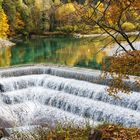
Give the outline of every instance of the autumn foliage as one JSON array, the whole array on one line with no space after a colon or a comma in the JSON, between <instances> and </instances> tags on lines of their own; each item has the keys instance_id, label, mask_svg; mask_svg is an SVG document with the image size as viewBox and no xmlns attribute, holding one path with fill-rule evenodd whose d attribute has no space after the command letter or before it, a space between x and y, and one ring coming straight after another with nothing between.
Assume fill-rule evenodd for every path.
<instances>
[{"instance_id":1,"label":"autumn foliage","mask_svg":"<svg viewBox=\"0 0 140 140\"><path fill-rule=\"evenodd\" d=\"M3 10L4 9L0 9L0 37L3 37L1 38L6 37L7 37L7 36L9 33L9 29L8 20L6 15Z\"/></svg>"},{"instance_id":2,"label":"autumn foliage","mask_svg":"<svg viewBox=\"0 0 140 140\"><path fill-rule=\"evenodd\" d=\"M140 129L136 128L126 128L122 126L118 125L107 124L103 124L95 128L93 128L87 125L87 126L82 128L80 127L75 127L71 126L67 127L57 126L56 128L52 128L48 127L47 130L43 127L35 128L34 132L26 132L28 133L17 132L13 133L13 134L10 138L14 140L20 140L18 139L27 140L139 140L140 136Z\"/></svg>"},{"instance_id":3,"label":"autumn foliage","mask_svg":"<svg viewBox=\"0 0 140 140\"><path fill-rule=\"evenodd\" d=\"M107 139L104 140L139 140L140 136L140 130L136 128L125 128L119 125L113 125L106 124L99 126L98 130L99 129L103 134L103 137Z\"/></svg>"},{"instance_id":4,"label":"autumn foliage","mask_svg":"<svg viewBox=\"0 0 140 140\"><path fill-rule=\"evenodd\" d=\"M22 19L21 15L18 11L16 14L15 23L15 27L17 31L18 32L19 32L24 29L25 24Z\"/></svg>"},{"instance_id":5,"label":"autumn foliage","mask_svg":"<svg viewBox=\"0 0 140 140\"><path fill-rule=\"evenodd\" d=\"M136 76L132 78L134 79L134 80L133 84L135 85L135 88L139 88L140 86L140 77L139 79L140 73L140 51L130 51L127 53L122 53L114 56L110 58L109 63L107 66L106 63L103 64L104 76L110 75L113 80L110 82L110 86L108 90L110 94L114 93L118 93L121 89L121 91L127 93L131 90L130 87L125 84L125 79L130 80L130 75Z\"/></svg>"},{"instance_id":6,"label":"autumn foliage","mask_svg":"<svg viewBox=\"0 0 140 140\"><path fill-rule=\"evenodd\" d=\"M106 21L113 26L113 24L117 25L119 23L117 22L125 23L123 22L128 21L133 23L137 22L137 19L139 19L140 5L140 1L138 0L111 0L109 6L106 11L105 10L103 14L105 14ZM114 15L115 12L115 17Z\"/></svg>"}]
</instances>

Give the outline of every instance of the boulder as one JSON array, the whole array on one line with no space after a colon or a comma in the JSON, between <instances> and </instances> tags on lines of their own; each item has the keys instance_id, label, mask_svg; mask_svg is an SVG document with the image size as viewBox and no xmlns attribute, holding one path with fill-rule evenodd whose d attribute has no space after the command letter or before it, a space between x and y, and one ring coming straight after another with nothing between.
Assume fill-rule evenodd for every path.
<instances>
[{"instance_id":1,"label":"boulder","mask_svg":"<svg viewBox=\"0 0 140 140\"><path fill-rule=\"evenodd\" d=\"M4 88L3 85L0 84L0 92L4 92Z\"/></svg>"}]
</instances>

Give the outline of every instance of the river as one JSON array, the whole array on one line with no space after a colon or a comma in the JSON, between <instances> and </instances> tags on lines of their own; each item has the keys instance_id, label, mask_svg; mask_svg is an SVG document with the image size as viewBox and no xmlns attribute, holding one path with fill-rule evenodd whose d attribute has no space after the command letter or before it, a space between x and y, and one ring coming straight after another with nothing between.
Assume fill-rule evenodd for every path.
<instances>
[{"instance_id":1,"label":"river","mask_svg":"<svg viewBox=\"0 0 140 140\"><path fill-rule=\"evenodd\" d=\"M102 61L105 57L109 55L109 53L110 49L107 49L98 53L97 52L103 47L104 47L106 41L105 40L101 41L100 40L99 38L85 38L87 39L81 38L83 39L68 37L54 37L52 38L39 38L23 41L16 44L17 45L13 47L9 47L1 48L0 51L0 67L13 66L13 65L30 64L43 63L48 64L57 64L69 66L85 67L86 68L101 69L101 65Z\"/></svg>"}]
</instances>

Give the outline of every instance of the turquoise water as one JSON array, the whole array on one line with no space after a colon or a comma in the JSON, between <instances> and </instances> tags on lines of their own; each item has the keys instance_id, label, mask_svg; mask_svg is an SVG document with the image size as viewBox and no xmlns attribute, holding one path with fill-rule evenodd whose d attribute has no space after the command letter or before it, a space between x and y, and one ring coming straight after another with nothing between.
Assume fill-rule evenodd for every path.
<instances>
[{"instance_id":1,"label":"turquoise water","mask_svg":"<svg viewBox=\"0 0 140 140\"><path fill-rule=\"evenodd\" d=\"M72 66L85 67L97 69L101 69L101 65L102 61L108 54L105 50L99 53L97 53L100 49L104 43L105 42L100 42L97 38L93 39L80 39L69 37L54 37L52 38L38 38L30 40L23 41L19 43L15 44L17 45L13 47L6 47L1 49L0 52L0 65L1 67L17 65L26 64L34 64L38 63L53 64L58 64Z\"/></svg>"}]
</instances>

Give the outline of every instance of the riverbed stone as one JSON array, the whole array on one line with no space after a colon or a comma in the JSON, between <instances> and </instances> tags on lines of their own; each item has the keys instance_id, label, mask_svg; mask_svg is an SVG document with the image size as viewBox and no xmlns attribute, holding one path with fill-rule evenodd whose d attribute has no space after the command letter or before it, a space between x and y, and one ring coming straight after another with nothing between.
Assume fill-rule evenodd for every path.
<instances>
[{"instance_id":1,"label":"riverbed stone","mask_svg":"<svg viewBox=\"0 0 140 140\"><path fill-rule=\"evenodd\" d=\"M3 118L0 118L0 128L10 128L14 126L14 122L10 120L7 120Z\"/></svg>"},{"instance_id":2,"label":"riverbed stone","mask_svg":"<svg viewBox=\"0 0 140 140\"><path fill-rule=\"evenodd\" d=\"M91 130L88 137L88 140L102 140L102 132L99 130Z\"/></svg>"},{"instance_id":3,"label":"riverbed stone","mask_svg":"<svg viewBox=\"0 0 140 140\"><path fill-rule=\"evenodd\" d=\"M10 136L5 129L5 128L0 127L0 139L4 138L5 137L9 137Z\"/></svg>"}]
</instances>

